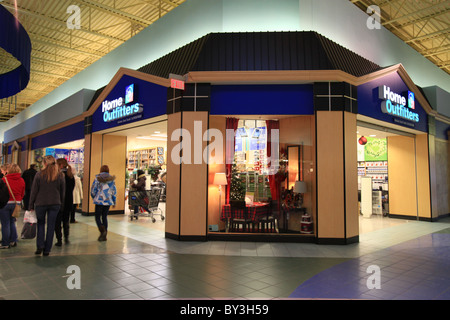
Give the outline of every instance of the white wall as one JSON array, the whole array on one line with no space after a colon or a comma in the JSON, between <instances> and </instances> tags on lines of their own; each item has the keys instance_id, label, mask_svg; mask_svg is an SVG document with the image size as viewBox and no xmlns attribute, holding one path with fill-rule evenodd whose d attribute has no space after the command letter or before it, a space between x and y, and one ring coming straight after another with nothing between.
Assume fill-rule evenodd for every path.
<instances>
[{"instance_id":1,"label":"white wall","mask_svg":"<svg viewBox=\"0 0 450 320\"><path fill-rule=\"evenodd\" d=\"M367 15L347 0L187 0L187 1L119 47L72 78L12 119L0 124L0 140L2 140L4 131L56 104L76 92L84 88L95 90L107 84L120 67L136 69L210 32L269 31L285 31L314 30L357 53L378 64L385 66L402 63L414 81L421 86L437 85L450 92L449 76L385 29L377 30L369 30L366 26Z\"/></svg>"}]
</instances>

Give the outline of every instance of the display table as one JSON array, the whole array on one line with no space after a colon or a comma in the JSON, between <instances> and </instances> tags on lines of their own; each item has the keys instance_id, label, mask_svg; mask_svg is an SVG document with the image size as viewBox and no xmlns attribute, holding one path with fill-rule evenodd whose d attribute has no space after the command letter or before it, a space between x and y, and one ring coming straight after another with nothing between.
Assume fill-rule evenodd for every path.
<instances>
[{"instance_id":1,"label":"display table","mask_svg":"<svg viewBox=\"0 0 450 320\"><path fill-rule=\"evenodd\" d=\"M268 203L255 202L251 205L246 205L247 211L247 217L251 219L253 223L258 223L260 218L267 216L270 212L270 208ZM230 220L235 219L244 219L244 210L235 209L233 213L229 204L227 204L222 206L221 220L226 222L226 231L228 231L229 224Z\"/></svg>"}]
</instances>

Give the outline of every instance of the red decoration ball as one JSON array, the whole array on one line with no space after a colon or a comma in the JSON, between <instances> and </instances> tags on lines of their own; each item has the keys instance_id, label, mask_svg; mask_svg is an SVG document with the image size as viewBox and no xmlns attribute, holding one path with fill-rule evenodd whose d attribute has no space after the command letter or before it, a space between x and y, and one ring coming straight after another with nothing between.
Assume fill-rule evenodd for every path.
<instances>
[{"instance_id":1,"label":"red decoration ball","mask_svg":"<svg viewBox=\"0 0 450 320\"><path fill-rule=\"evenodd\" d=\"M358 139L359 144L364 145L367 143L367 138L363 136L361 137L360 137L359 141Z\"/></svg>"}]
</instances>

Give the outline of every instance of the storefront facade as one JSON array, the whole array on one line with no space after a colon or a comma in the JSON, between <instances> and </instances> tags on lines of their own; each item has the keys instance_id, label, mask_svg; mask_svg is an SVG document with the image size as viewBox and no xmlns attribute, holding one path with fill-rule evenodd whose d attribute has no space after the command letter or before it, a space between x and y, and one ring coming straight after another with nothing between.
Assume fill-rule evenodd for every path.
<instances>
[{"instance_id":1,"label":"storefront facade","mask_svg":"<svg viewBox=\"0 0 450 320\"><path fill-rule=\"evenodd\" d=\"M67 122L17 141L29 141L21 150L29 160L33 150L57 144L58 136L67 141L83 138L84 199L89 199L89 189L101 165L108 164L116 179L118 194L116 206L111 209L113 213L123 213L126 202L127 139L115 132L136 126L163 121L167 123L166 167L167 171L165 236L177 240L211 240L288 241L345 244L359 242L358 155L357 136L358 126L363 123L404 132L405 136L389 137L389 208L391 216L432 221L438 219L435 181L437 177L433 152L435 134L430 134L430 122L438 117L439 127L450 126L450 119L436 113L401 65L383 69L360 57L346 51L346 63L338 66L326 59L325 49L336 44L325 46L322 38L318 43L310 33L303 33L296 38L293 33L244 35L247 43L261 43L259 49L246 44L246 50L219 56L216 49L230 41L243 41L242 35L218 34L205 41L193 64L171 65L171 55L162 58L138 70L120 69L107 86L97 92L87 110ZM235 191L231 186L243 188L251 218L245 230L243 222L233 228L227 211ZM171 80L163 75L171 72L183 73L185 89L171 88ZM281 47L264 57L265 48L270 48L270 40L279 39ZM83 201L82 214L92 215L95 209L92 201ZM299 44L303 41L317 47L309 53ZM220 185L215 180L216 174L224 174L227 182ZM259 203L272 204L260 213L255 208ZM273 172L271 159L282 160ZM268 217L276 217L276 224L268 225ZM293 48L294 43L297 49L288 54L285 48ZM184 46L174 53L189 52ZM13 149L11 141L3 151ZM350 65L359 66L352 71Z\"/></svg>"}]
</instances>

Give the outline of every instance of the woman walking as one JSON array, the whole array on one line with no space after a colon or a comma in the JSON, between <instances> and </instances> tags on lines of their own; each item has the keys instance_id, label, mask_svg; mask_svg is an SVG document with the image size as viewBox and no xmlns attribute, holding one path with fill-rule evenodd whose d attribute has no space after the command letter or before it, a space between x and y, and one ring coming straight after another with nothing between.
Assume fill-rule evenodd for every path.
<instances>
[{"instance_id":1,"label":"woman walking","mask_svg":"<svg viewBox=\"0 0 450 320\"><path fill-rule=\"evenodd\" d=\"M9 192L9 200L5 207L0 210L0 217L2 229L2 241L0 249L7 249L17 245L17 238L18 238L16 226L16 218L12 216L16 206L16 204L20 204L25 193L25 183L21 175L21 168L16 164L11 164L8 168L6 175L2 178L3 182L7 184Z\"/></svg>"},{"instance_id":2,"label":"woman walking","mask_svg":"<svg viewBox=\"0 0 450 320\"><path fill-rule=\"evenodd\" d=\"M60 171L64 174L65 182L65 190L64 203L61 207L56 219L55 232L57 240L55 246L62 246L62 228L64 232L64 239L66 244L69 243L69 231L70 227L69 220L73 205L73 192L75 185L75 181L74 176L72 172L71 166L68 164L67 160L63 158L58 158L56 162Z\"/></svg>"},{"instance_id":3,"label":"woman walking","mask_svg":"<svg viewBox=\"0 0 450 320\"><path fill-rule=\"evenodd\" d=\"M81 204L83 197L82 183L80 178L77 174L75 170L73 170L73 172L75 180L75 186L73 192L73 203L70 218L70 223L76 223L75 216L76 208Z\"/></svg>"},{"instance_id":4,"label":"woman walking","mask_svg":"<svg viewBox=\"0 0 450 320\"><path fill-rule=\"evenodd\" d=\"M100 232L99 241L106 241L107 232L108 224L107 216L111 205L115 205L116 201L116 195L115 176L109 175L109 168L107 165L103 165L100 169L100 174L96 175L96 177L91 187L91 196L95 205L95 217L96 223Z\"/></svg>"},{"instance_id":5,"label":"woman walking","mask_svg":"<svg viewBox=\"0 0 450 320\"><path fill-rule=\"evenodd\" d=\"M53 244L53 240L57 215L64 202L65 190L65 181L64 176L60 171L53 156L45 156L43 160L44 169L37 173L33 181L30 198L29 210L35 210L38 222L37 223L37 237L36 241L37 247L35 254L39 254L43 253L44 256L48 256L51 250ZM45 232L46 217L47 219L47 232Z\"/></svg>"}]
</instances>

